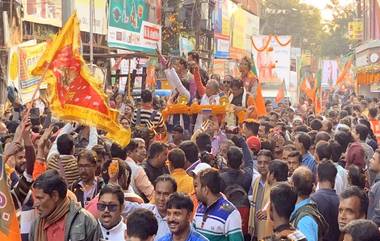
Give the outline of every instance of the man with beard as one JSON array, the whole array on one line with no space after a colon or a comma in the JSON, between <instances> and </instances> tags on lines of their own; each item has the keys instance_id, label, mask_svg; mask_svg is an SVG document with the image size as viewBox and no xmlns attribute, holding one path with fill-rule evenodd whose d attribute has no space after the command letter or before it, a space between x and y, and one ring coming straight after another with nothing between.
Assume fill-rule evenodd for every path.
<instances>
[{"instance_id":1,"label":"man with beard","mask_svg":"<svg viewBox=\"0 0 380 241\"><path fill-rule=\"evenodd\" d=\"M189 196L179 193L174 193L170 195L170 196L168 201L166 205L167 211L167 222L169 226L171 233L167 234L158 241L209 241L204 236L194 230L191 229L190 225L192 218L192 214L194 206Z\"/></svg>"},{"instance_id":2,"label":"man with beard","mask_svg":"<svg viewBox=\"0 0 380 241\"><path fill-rule=\"evenodd\" d=\"M100 192L99 196L99 200L97 204L97 208L100 214L99 222L100 226L103 236L106 240L113 241L118 241L123 239L126 228L126 226L122 217L121 213L124 207L124 195L123 191L120 186L111 184L105 186Z\"/></svg>"},{"instance_id":3,"label":"man with beard","mask_svg":"<svg viewBox=\"0 0 380 241\"><path fill-rule=\"evenodd\" d=\"M34 192L34 206L37 210L39 217L34 222L30 230L29 239L31 241L51 240L60 241L79 240L98 241L101 236L101 231L98 224L94 218L77 204L77 202L72 200L72 197L67 194L67 185L63 177L59 175L58 171L54 170L48 170L38 177L33 184Z\"/></svg>"},{"instance_id":4,"label":"man with beard","mask_svg":"<svg viewBox=\"0 0 380 241\"><path fill-rule=\"evenodd\" d=\"M242 222L240 214L236 207L224 197L221 193L222 180L217 170L211 169L207 169L200 172L197 176L194 183L197 198L200 203L197 209L193 224L195 230L202 234L211 241L243 241L242 226Z\"/></svg>"},{"instance_id":5,"label":"man with beard","mask_svg":"<svg viewBox=\"0 0 380 241\"><path fill-rule=\"evenodd\" d=\"M162 175L157 178L155 182L154 200L154 204L140 204L129 202L126 203L124 210L122 215L125 216L136 210L141 208L146 209L152 211L158 223L158 230L156 235L155 240L157 240L162 237L166 234L170 232L167 222L167 211L166 204L170 195L171 194L177 191L177 184L171 176L167 175Z\"/></svg>"}]
</instances>

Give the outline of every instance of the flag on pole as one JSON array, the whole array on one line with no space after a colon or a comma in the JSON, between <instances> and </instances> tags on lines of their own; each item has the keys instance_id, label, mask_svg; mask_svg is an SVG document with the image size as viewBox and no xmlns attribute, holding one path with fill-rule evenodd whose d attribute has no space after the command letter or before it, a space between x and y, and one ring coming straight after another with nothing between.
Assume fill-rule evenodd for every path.
<instances>
[{"instance_id":1,"label":"flag on pole","mask_svg":"<svg viewBox=\"0 0 380 241\"><path fill-rule=\"evenodd\" d=\"M300 90L310 99L314 102L314 101L315 95L314 97L315 92L313 88L311 87L309 79L311 77L306 77L308 78L304 78L300 87Z\"/></svg>"},{"instance_id":2,"label":"flag on pole","mask_svg":"<svg viewBox=\"0 0 380 241\"><path fill-rule=\"evenodd\" d=\"M345 64L342 71L340 73L337 79L336 84L337 86L343 83L346 77L349 72L352 65L352 58L350 58Z\"/></svg>"},{"instance_id":3,"label":"flag on pole","mask_svg":"<svg viewBox=\"0 0 380 241\"><path fill-rule=\"evenodd\" d=\"M285 83L283 80L281 87L280 87L276 96L275 101L277 104L281 102L283 98L284 99L285 98L286 88Z\"/></svg>"},{"instance_id":4,"label":"flag on pole","mask_svg":"<svg viewBox=\"0 0 380 241\"><path fill-rule=\"evenodd\" d=\"M322 70L319 70L316 75L314 89L314 104L315 114L320 114L322 111L322 106L321 102L322 96L321 79L322 74L321 71Z\"/></svg>"},{"instance_id":5,"label":"flag on pole","mask_svg":"<svg viewBox=\"0 0 380 241\"><path fill-rule=\"evenodd\" d=\"M253 62L251 68L251 70L248 74L248 78L253 80L258 82L257 83L257 84L255 96L255 104L256 112L258 117L264 116L268 113L266 113L265 102L264 98L262 94L262 89L260 81L255 73L256 69L254 62Z\"/></svg>"},{"instance_id":6,"label":"flag on pole","mask_svg":"<svg viewBox=\"0 0 380 241\"><path fill-rule=\"evenodd\" d=\"M7 181L7 177L5 169L5 164L0 155L0 212L1 216L0 221L0 239L2 240L21 241L21 236L19 228L19 223L17 219L15 209Z\"/></svg>"},{"instance_id":7,"label":"flag on pole","mask_svg":"<svg viewBox=\"0 0 380 241\"><path fill-rule=\"evenodd\" d=\"M62 30L53 39L50 45L43 54L32 73L35 75L46 75L45 79L48 84L48 97L51 110L54 116L64 120L75 121L85 125L93 126L108 132L107 136L121 146L125 146L129 143L131 135L131 130L123 128L117 121L118 112L110 108L107 99L107 97L99 83L90 73L81 54L80 47L80 38L79 21L75 12L68 20Z\"/></svg>"}]
</instances>

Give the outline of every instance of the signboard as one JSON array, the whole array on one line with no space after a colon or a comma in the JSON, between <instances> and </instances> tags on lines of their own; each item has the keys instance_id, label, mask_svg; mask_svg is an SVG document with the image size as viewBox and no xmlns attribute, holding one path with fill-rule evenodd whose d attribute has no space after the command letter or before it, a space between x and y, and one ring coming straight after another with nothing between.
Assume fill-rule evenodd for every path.
<instances>
[{"instance_id":1,"label":"signboard","mask_svg":"<svg viewBox=\"0 0 380 241\"><path fill-rule=\"evenodd\" d=\"M107 33L107 1L101 0L94 0L94 18L93 31L94 33L99 34L106 35ZM82 31L89 32L90 30L90 0L75 0L74 3L74 7L77 11L77 14L80 21L80 30Z\"/></svg>"},{"instance_id":2,"label":"signboard","mask_svg":"<svg viewBox=\"0 0 380 241\"><path fill-rule=\"evenodd\" d=\"M255 62L259 77L260 81L265 82L280 82L285 81L286 86L289 86L290 80L290 68L291 60L290 62L291 48L291 36L274 36L260 35L252 38L256 48L252 48L252 54Z\"/></svg>"},{"instance_id":3,"label":"signboard","mask_svg":"<svg viewBox=\"0 0 380 241\"><path fill-rule=\"evenodd\" d=\"M38 83L40 79L40 76L32 76L31 72L44 52L46 48L46 43L41 43L36 45L26 46L20 46L12 48L9 54L10 58L9 65L9 79L12 82L8 84L16 87L20 95L21 101L24 104L32 100L33 95L37 87Z\"/></svg>"},{"instance_id":4,"label":"signboard","mask_svg":"<svg viewBox=\"0 0 380 241\"><path fill-rule=\"evenodd\" d=\"M179 37L179 41L180 55L183 57L187 57L188 53L194 50L195 46L195 39L192 37L188 38L181 36Z\"/></svg>"},{"instance_id":5,"label":"signboard","mask_svg":"<svg viewBox=\"0 0 380 241\"><path fill-rule=\"evenodd\" d=\"M57 28L62 26L62 0L22 0L22 3L24 7L23 21L27 21L37 23L56 26Z\"/></svg>"},{"instance_id":6,"label":"signboard","mask_svg":"<svg viewBox=\"0 0 380 241\"><path fill-rule=\"evenodd\" d=\"M235 59L239 59L245 56L249 56L252 50L251 38L254 36L259 34L259 17L252 14L237 6L237 9L232 13L231 22L232 33L231 42L230 57Z\"/></svg>"},{"instance_id":7,"label":"signboard","mask_svg":"<svg viewBox=\"0 0 380 241\"><path fill-rule=\"evenodd\" d=\"M215 49L215 57L218 58L227 58L229 57L230 41L229 36L222 35L218 34L214 34L216 48Z\"/></svg>"},{"instance_id":8,"label":"signboard","mask_svg":"<svg viewBox=\"0 0 380 241\"><path fill-rule=\"evenodd\" d=\"M111 0L109 4L109 11L108 15L109 19L108 38L108 43L109 47L113 47L126 49L134 51L151 52L155 51L157 44L161 47L161 26L147 21L149 18L149 10L145 0L133 0L127 1Z\"/></svg>"},{"instance_id":9,"label":"signboard","mask_svg":"<svg viewBox=\"0 0 380 241\"><path fill-rule=\"evenodd\" d=\"M348 34L350 38L350 39L355 40L361 40L363 37L363 21L359 19L357 19L353 21L348 23Z\"/></svg>"}]
</instances>

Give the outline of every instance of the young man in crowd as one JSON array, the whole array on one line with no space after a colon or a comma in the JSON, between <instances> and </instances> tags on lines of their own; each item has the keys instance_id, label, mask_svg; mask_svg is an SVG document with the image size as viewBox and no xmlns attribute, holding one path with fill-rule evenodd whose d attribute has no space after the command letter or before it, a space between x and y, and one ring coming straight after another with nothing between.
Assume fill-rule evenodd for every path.
<instances>
[{"instance_id":1,"label":"young man in crowd","mask_svg":"<svg viewBox=\"0 0 380 241\"><path fill-rule=\"evenodd\" d=\"M293 240L306 241L306 237L299 231L297 230L291 225L289 220L292 212L293 212L297 199L297 195L294 191L290 185L285 182L281 182L276 184L271 188L270 195L270 218L273 223L273 239L284 239Z\"/></svg>"},{"instance_id":2,"label":"young man in crowd","mask_svg":"<svg viewBox=\"0 0 380 241\"><path fill-rule=\"evenodd\" d=\"M288 177L291 177L295 169L296 170L300 165L301 167L302 160L302 156L300 152L296 151L292 151L287 155L287 159L284 159L287 161L288 169Z\"/></svg>"},{"instance_id":3,"label":"young man in crowd","mask_svg":"<svg viewBox=\"0 0 380 241\"><path fill-rule=\"evenodd\" d=\"M221 177L224 181L226 187L230 185L235 184L239 185L248 193L252 182L253 162L252 158L245 158L243 162L243 153L241 149L237 147L233 146L228 149L227 155L227 168L221 173ZM239 138L239 144L244 145L243 149L249 153L247 145L244 138ZM256 174L258 172L255 170Z\"/></svg>"},{"instance_id":4,"label":"young man in crowd","mask_svg":"<svg viewBox=\"0 0 380 241\"><path fill-rule=\"evenodd\" d=\"M150 211L145 209L138 209L128 215L126 223L127 230L126 231L125 240L130 241L151 241L155 240L155 237L158 230L158 224L154 214Z\"/></svg>"},{"instance_id":5,"label":"young man in crowd","mask_svg":"<svg viewBox=\"0 0 380 241\"><path fill-rule=\"evenodd\" d=\"M217 170L211 169L207 169L200 172L197 176L194 183L197 198L200 203L193 221L194 229L211 241L221 240L222 241L243 241L242 226L242 222L240 214L236 208L221 194L221 190L222 180Z\"/></svg>"},{"instance_id":6,"label":"young man in crowd","mask_svg":"<svg viewBox=\"0 0 380 241\"><path fill-rule=\"evenodd\" d=\"M124 208L124 195L123 191L120 186L110 184L103 187L100 192L97 207L100 215L99 220L100 226L102 233L104 239L110 241L118 241L123 239L125 234L126 228L123 218L121 215Z\"/></svg>"},{"instance_id":7,"label":"young man in crowd","mask_svg":"<svg viewBox=\"0 0 380 241\"><path fill-rule=\"evenodd\" d=\"M177 148L175 148L169 152L168 157L170 171L170 175L173 177L177 184L178 193L179 192L183 192L190 195L194 190L193 183L192 184L193 179L186 173L185 166L186 159L185 154L181 149Z\"/></svg>"},{"instance_id":8,"label":"young man in crowd","mask_svg":"<svg viewBox=\"0 0 380 241\"><path fill-rule=\"evenodd\" d=\"M302 166L295 170L292 176L291 180L297 193L297 202L294 210L291 215L290 220L294 227L301 231L306 237L308 241L316 241L324 237L325 233L327 229L327 224L324 218L320 213L317 208L316 204L310 199L310 195L313 190L313 185L314 179L313 174L308 167Z\"/></svg>"},{"instance_id":9,"label":"young man in crowd","mask_svg":"<svg viewBox=\"0 0 380 241\"><path fill-rule=\"evenodd\" d=\"M190 225L192 221L193 217L193 211L194 205L192 201L189 196L179 193L174 193L170 195L169 199L166 204L167 212L167 220L169 228L171 232L167 234L163 237L158 240L161 241L185 241L189 240L194 241L207 241L209 240L196 231L192 229Z\"/></svg>"},{"instance_id":10,"label":"young man in crowd","mask_svg":"<svg viewBox=\"0 0 380 241\"><path fill-rule=\"evenodd\" d=\"M314 175L316 174L316 163L314 157L310 154L309 150L312 144L311 138L310 137L307 133L301 132L297 134L296 134L294 143L296 147L297 151L301 152L302 158L302 165L306 166L311 170Z\"/></svg>"},{"instance_id":11,"label":"young man in crowd","mask_svg":"<svg viewBox=\"0 0 380 241\"><path fill-rule=\"evenodd\" d=\"M142 165L151 183L154 183L157 177L162 175L165 174L169 174L169 172L168 168L165 163L167 159L168 151L168 147L165 143L157 142L153 142L149 147L148 155L148 159L142 163Z\"/></svg>"},{"instance_id":12,"label":"young man in crowd","mask_svg":"<svg viewBox=\"0 0 380 241\"><path fill-rule=\"evenodd\" d=\"M334 185L337 172L335 165L331 161L327 160L324 160L318 164L317 171L317 177L319 189L311 195L311 199L315 202L320 213L322 214L329 226L328 232L326 234L323 240L330 241L338 241L340 235L338 223L338 219L339 198L334 189Z\"/></svg>"}]
</instances>

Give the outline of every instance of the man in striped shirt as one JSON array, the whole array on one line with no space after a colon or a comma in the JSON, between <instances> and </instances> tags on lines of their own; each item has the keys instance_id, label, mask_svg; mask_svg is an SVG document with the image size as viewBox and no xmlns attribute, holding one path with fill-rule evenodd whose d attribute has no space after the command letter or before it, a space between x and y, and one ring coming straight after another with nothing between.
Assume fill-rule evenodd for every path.
<instances>
[{"instance_id":1,"label":"man in striped shirt","mask_svg":"<svg viewBox=\"0 0 380 241\"><path fill-rule=\"evenodd\" d=\"M242 223L240 214L234 205L227 200L221 193L221 188L222 180L217 170L209 168L199 173L199 174L194 181L194 186L197 198L200 203L197 209L193 224L195 230L203 235L211 241L243 241L242 227Z\"/></svg>"},{"instance_id":2,"label":"man in striped shirt","mask_svg":"<svg viewBox=\"0 0 380 241\"><path fill-rule=\"evenodd\" d=\"M153 96L151 91L146 89L147 90L142 90L141 95L142 105L141 103L141 108L139 108L135 109L132 120L132 126L139 126L137 125L147 126L148 124L149 123L153 125L157 129L165 129L165 126L163 118L161 113L153 108Z\"/></svg>"}]
</instances>

